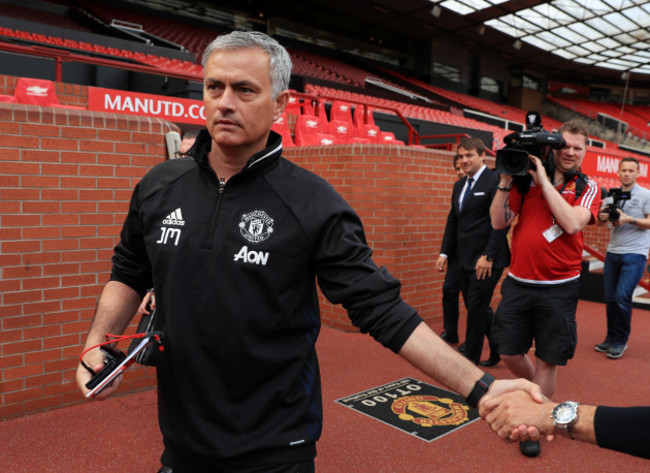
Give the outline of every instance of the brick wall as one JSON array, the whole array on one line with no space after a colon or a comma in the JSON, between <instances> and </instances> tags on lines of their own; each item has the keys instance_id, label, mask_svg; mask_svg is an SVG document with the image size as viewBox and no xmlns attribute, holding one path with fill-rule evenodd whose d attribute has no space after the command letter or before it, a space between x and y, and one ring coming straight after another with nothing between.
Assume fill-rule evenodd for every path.
<instances>
[{"instance_id":1,"label":"brick wall","mask_svg":"<svg viewBox=\"0 0 650 473\"><path fill-rule=\"evenodd\" d=\"M103 114L74 110L18 105L0 104L0 419L81 401L74 382L77 360L101 288L108 278L112 248L116 244L132 188L148 169L165 158L164 134L174 126L156 119ZM154 385L153 370L137 367L127 377L127 390Z\"/></svg>"}]
</instances>

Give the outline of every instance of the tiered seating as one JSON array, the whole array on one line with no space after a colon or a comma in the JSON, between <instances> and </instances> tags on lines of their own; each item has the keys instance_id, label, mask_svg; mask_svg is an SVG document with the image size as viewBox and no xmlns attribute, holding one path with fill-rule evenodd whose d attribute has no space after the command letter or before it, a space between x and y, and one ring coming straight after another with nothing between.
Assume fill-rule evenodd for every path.
<instances>
[{"instance_id":1,"label":"tiered seating","mask_svg":"<svg viewBox=\"0 0 650 473\"><path fill-rule=\"evenodd\" d=\"M81 25L65 15L58 15L50 11L46 12L24 6L15 5L3 2L0 10L3 16L42 23L66 28L89 32L91 30Z\"/></svg>"},{"instance_id":2,"label":"tiered seating","mask_svg":"<svg viewBox=\"0 0 650 473\"><path fill-rule=\"evenodd\" d=\"M599 113L605 114L617 119L619 119L628 124L628 132L640 138L648 138L650 135L650 107L644 106L625 106L621 115L621 104L592 101L584 98L574 97L547 96L548 99L560 105L586 117L592 120L596 120Z\"/></svg>"},{"instance_id":3,"label":"tiered seating","mask_svg":"<svg viewBox=\"0 0 650 473\"><path fill-rule=\"evenodd\" d=\"M419 87L427 90L438 96L446 98L446 99L474 110L480 111L499 118L525 125L525 118L527 111L505 104L497 104L489 100L476 97L451 91L434 86L412 77L408 77L395 72L386 70L386 72L390 73ZM544 128L550 130L559 128L561 122L546 116L542 116L542 121Z\"/></svg>"},{"instance_id":4,"label":"tiered seating","mask_svg":"<svg viewBox=\"0 0 650 473\"><path fill-rule=\"evenodd\" d=\"M368 103L377 107L384 107L398 110L406 117L407 117L466 128L488 131L492 133L496 142L494 148L500 148L503 144L503 138L511 132L508 130L503 129L444 111L413 105L391 100L373 97L367 95L344 91L311 84L307 84L306 88L311 94L333 97L339 100L348 100Z\"/></svg>"},{"instance_id":5,"label":"tiered seating","mask_svg":"<svg viewBox=\"0 0 650 473\"><path fill-rule=\"evenodd\" d=\"M207 45L221 32L213 28L209 28L199 24L193 23L192 24L156 16L154 14L142 13L135 11L122 9L101 3L85 0L80 2L86 9L109 24L115 19L141 25L146 32L177 44L181 45L194 54L198 62Z\"/></svg>"},{"instance_id":6,"label":"tiered seating","mask_svg":"<svg viewBox=\"0 0 650 473\"><path fill-rule=\"evenodd\" d=\"M105 55L129 59L158 68L162 71L173 73L183 73L193 76L198 80L202 80L202 67L191 62L174 59L122 49L115 48L78 41L23 31L0 27L0 38L4 36L17 38L43 44L50 44L73 50Z\"/></svg>"},{"instance_id":7,"label":"tiered seating","mask_svg":"<svg viewBox=\"0 0 650 473\"><path fill-rule=\"evenodd\" d=\"M365 83L365 78L370 75L366 71L341 61L323 56L303 51L289 50L294 64L294 73L310 77L315 77L345 84L353 85L357 87L363 87Z\"/></svg>"},{"instance_id":8,"label":"tiered seating","mask_svg":"<svg viewBox=\"0 0 650 473\"><path fill-rule=\"evenodd\" d=\"M292 72L295 74L310 77L337 82L343 82L339 80L339 76L319 65L309 63L297 56L292 55L293 68Z\"/></svg>"},{"instance_id":9,"label":"tiered seating","mask_svg":"<svg viewBox=\"0 0 650 473\"><path fill-rule=\"evenodd\" d=\"M635 135L646 140L650 139L650 106L646 105L627 105L626 108L631 117L635 117L632 120L634 124L634 128L640 129L640 133Z\"/></svg>"},{"instance_id":10,"label":"tiered seating","mask_svg":"<svg viewBox=\"0 0 650 473\"><path fill-rule=\"evenodd\" d=\"M366 107L367 115L364 122L363 111L364 107L358 105L355 110L357 118L353 118L351 104L344 101L336 101L331 108L328 118L324 103L310 95L299 94L294 91L289 105L285 111L285 117L293 117L294 124L295 144L299 146L362 143L384 143L390 141L394 144L403 144L402 142L381 136L381 131L374 123L371 110ZM289 129L293 128L289 119ZM360 128L355 123L360 123ZM277 132L281 131L280 125Z\"/></svg>"}]
</instances>

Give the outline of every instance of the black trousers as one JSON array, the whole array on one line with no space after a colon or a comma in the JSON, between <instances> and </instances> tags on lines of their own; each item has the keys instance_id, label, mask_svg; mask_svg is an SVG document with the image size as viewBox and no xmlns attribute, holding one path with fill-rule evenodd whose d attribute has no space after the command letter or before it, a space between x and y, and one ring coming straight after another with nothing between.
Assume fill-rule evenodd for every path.
<instances>
[{"instance_id":1,"label":"black trousers","mask_svg":"<svg viewBox=\"0 0 650 473\"><path fill-rule=\"evenodd\" d=\"M491 310L490 303L496 286L505 268L493 268L490 278L481 280L477 279L475 271L460 270L460 286L467 311L467 323L465 343L465 356L475 364L479 363L484 342L484 338L487 334L489 341L495 313ZM495 347L492 343L490 347L496 353Z\"/></svg>"},{"instance_id":2,"label":"black trousers","mask_svg":"<svg viewBox=\"0 0 650 473\"><path fill-rule=\"evenodd\" d=\"M451 336L458 335L459 304L460 284L460 270L458 266L458 262L456 257L450 257L448 261L447 268L442 290L443 322L444 331Z\"/></svg>"}]
</instances>

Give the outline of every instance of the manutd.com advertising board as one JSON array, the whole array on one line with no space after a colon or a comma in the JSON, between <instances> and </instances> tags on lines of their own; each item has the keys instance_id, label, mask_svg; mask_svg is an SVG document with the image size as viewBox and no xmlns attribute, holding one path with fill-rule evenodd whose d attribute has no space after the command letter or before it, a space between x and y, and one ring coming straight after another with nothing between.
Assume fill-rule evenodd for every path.
<instances>
[{"instance_id":1,"label":"manutd.com advertising board","mask_svg":"<svg viewBox=\"0 0 650 473\"><path fill-rule=\"evenodd\" d=\"M206 124L203 102L200 100L196 100L124 91L93 87L88 87L88 109L94 111L154 117L174 122L202 125Z\"/></svg>"}]
</instances>

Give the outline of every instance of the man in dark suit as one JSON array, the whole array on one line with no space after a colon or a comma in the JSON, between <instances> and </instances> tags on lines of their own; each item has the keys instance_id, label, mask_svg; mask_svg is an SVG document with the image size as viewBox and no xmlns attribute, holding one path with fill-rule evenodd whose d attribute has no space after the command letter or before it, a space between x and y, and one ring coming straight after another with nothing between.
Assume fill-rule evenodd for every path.
<instances>
[{"instance_id":1,"label":"man in dark suit","mask_svg":"<svg viewBox=\"0 0 650 473\"><path fill-rule=\"evenodd\" d=\"M490 367L500 361L495 347L490 343L491 352L490 359L482 362L480 360L485 335L489 334L492 324L493 312L489 305L495 288L505 268L510 264L510 254L507 241L508 228L501 230L493 230L489 213L490 205L494 197L499 180L498 174L484 165L485 153L485 146L481 139L475 138L463 138L458 147L459 161L466 177L456 182L453 187L451 207L446 226L437 266L440 271L447 269L448 255L455 255L460 277L460 286L467 311L467 320L465 356L474 363Z\"/></svg>"},{"instance_id":2,"label":"man in dark suit","mask_svg":"<svg viewBox=\"0 0 650 473\"><path fill-rule=\"evenodd\" d=\"M459 340L458 331L459 307L460 282L458 272L458 266L455 254L447 254L447 258L446 272L442 290L443 320L444 331L440 335L443 340L453 345L457 344ZM453 165L459 180L465 177L465 174L461 167L459 157L456 153L453 159ZM464 352L464 343L459 347L459 351ZM440 268L441 272L446 268Z\"/></svg>"}]
</instances>

